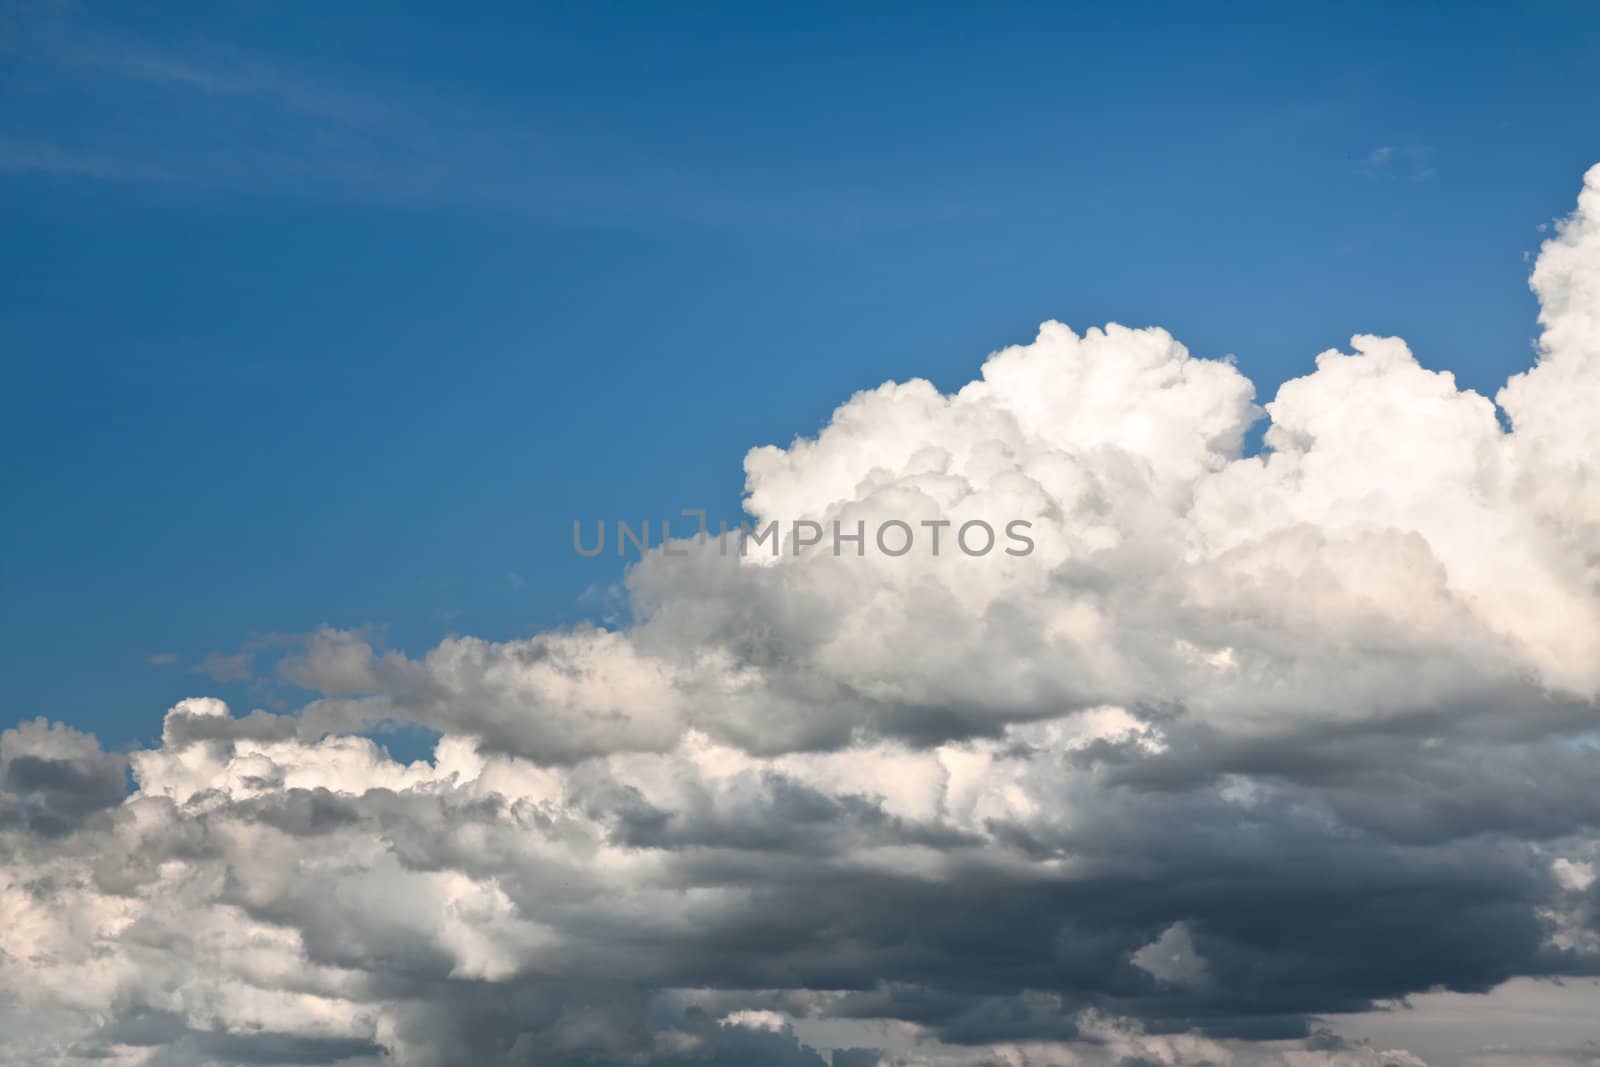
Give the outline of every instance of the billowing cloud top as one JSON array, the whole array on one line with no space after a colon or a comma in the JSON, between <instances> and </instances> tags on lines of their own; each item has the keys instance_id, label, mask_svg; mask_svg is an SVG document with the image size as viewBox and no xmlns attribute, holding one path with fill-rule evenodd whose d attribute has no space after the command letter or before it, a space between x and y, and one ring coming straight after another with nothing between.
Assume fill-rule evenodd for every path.
<instances>
[{"instance_id":1,"label":"billowing cloud top","mask_svg":"<svg viewBox=\"0 0 1600 1067\"><path fill-rule=\"evenodd\" d=\"M1252 385L1228 362L1197 359L1162 329L1042 327L1036 341L991 355L978 379L950 396L919 380L858 393L816 438L748 454L746 504L757 524L879 525L1026 521L1033 552L828 552L733 555L692 539L641 560L627 579L636 622L626 630L574 629L501 644L457 636L415 660L339 631L314 634L281 670L321 696L295 716L235 715L214 699L187 700L168 712L160 747L112 758L85 734L36 721L0 737L0 1027L13 1063L794 1064L1418 1064L1412 1053L1345 1044L1317 1021L1433 988L1482 992L1516 976L1595 975L1600 561L1600 166L1533 270L1542 330L1537 363L1489 400L1420 365L1400 339L1361 336L1276 393L1261 455L1241 454L1257 409ZM432 760L401 765L361 734L379 720L415 721L442 733Z\"/></svg>"}]
</instances>

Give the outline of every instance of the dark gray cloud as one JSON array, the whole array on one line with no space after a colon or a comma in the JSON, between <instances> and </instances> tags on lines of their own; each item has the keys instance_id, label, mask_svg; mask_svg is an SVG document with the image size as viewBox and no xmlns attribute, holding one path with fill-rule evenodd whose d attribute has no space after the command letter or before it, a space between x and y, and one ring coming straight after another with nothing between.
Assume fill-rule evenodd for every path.
<instances>
[{"instance_id":1,"label":"dark gray cloud","mask_svg":"<svg viewBox=\"0 0 1600 1067\"><path fill-rule=\"evenodd\" d=\"M3 732L0 742L0 825L19 825L44 836L59 836L70 832L95 815L119 804L127 793L126 763L122 757L102 752L93 737L39 718Z\"/></svg>"},{"instance_id":2,"label":"dark gray cloud","mask_svg":"<svg viewBox=\"0 0 1600 1067\"><path fill-rule=\"evenodd\" d=\"M151 1004L156 979L79 1046L160 1047L164 1062L336 1062L402 1047L413 1062L649 1064L828 1063L789 1023L894 1020L916 1026L923 1046L970 1050L973 1064L1009 1043L1110 1048L1084 1026L1085 1015L1136 1020L1145 1035L1195 1034L1226 1042L1303 1042L1309 1051L1337 1051L1315 1020L1432 988L1482 992L1515 975L1595 973L1593 892L1564 887L1551 864L1593 829L1577 785L1598 766L1584 743L1485 747L1472 738L1429 746L1411 781L1355 763L1309 776L1245 774L1199 730L1180 753L1192 773L1164 776L1175 750L1106 742L1050 747L1036 725L1009 739L928 750L878 748L767 761L713 748L550 769L446 746L434 765L401 768L364 740L330 737L316 743L217 724L190 729L217 709L178 709L167 748L135 758L142 793L58 844L21 845L41 872L31 889L40 907L60 908L62 886L41 873L75 855L94 885L76 906L146 910L137 944L185 982L228 982L192 973L206 938L223 937L255 981L281 965L249 962L252 942L280 938L304 975L250 995L335 997L353 1034L273 1029L267 1009L242 1035ZM888 778L962 755L982 756L997 799L1020 790L1030 801L1009 814L956 811L953 795L919 815L867 778L838 778L830 761L860 760ZM1525 819L1505 795L1539 798L1566 817ZM776 1013L777 1024L724 1022L740 1010ZM178 914L181 898L209 913L197 929ZM1152 946L1191 957L1169 965L1150 964ZM382 1031L358 1022L367 1010L389 1019ZM1184 716L1167 714L1168 736L1184 734ZM1527 778L1537 765L1554 770L1540 786Z\"/></svg>"}]
</instances>

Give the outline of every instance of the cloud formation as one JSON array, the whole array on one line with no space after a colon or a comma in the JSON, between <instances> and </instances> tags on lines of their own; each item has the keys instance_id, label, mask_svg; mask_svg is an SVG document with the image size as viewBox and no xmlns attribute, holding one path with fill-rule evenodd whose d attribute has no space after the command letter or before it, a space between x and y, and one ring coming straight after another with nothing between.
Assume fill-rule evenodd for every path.
<instances>
[{"instance_id":1,"label":"cloud formation","mask_svg":"<svg viewBox=\"0 0 1600 1067\"><path fill-rule=\"evenodd\" d=\"M1482 994L1514 978L1600 974L1595 735L1600 654L1600 166L1533 270L1542 331L1537 362L1490 401L1421 366L1400 339L1358 336L1258 409L1252 385L1228 362L1197 359L1162 329L1042 327L1035 342L994 353L978 379L950 396L919 380L856 394L815 438L748 454L746 504L756 522L1030 520L1037 549L1029 556L728 556L690 539L630 570L631 627L562 630L504 643L457 636L415 659L339 630L311 635L279 670L319 696L295 715L233 714L215 699L186 700L167 712L160 746L116 758L71 728L28 722L0 737L0 1026L11 1063L802 1064L1404 1065L1424 1058L1343 1038L1324 1022L1436 989ZM364 734L383 721L415 722L441 733L432 759L401 765ZM1242 455L1246 431L1263 412L1270 421L1260 455ZM1482 1062L1574 1062L1503 1049Z\"/></svg>"}]
</instances>

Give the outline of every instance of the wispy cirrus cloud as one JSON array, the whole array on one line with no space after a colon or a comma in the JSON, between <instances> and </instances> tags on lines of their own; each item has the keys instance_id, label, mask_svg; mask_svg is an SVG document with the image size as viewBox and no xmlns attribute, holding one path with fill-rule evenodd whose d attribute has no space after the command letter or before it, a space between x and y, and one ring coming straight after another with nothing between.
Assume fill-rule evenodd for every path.
<instances>
[{"instance_id":1,"label":"wispy cirrus cloud","mask_svg":"<svg viewBox=\"0 0 1600 1067\"><path fill-rule=\"evenodd\" d=\"M1361 167L1362 172L1373 177L1384 175L1399 176L1414 182L1426 181L1436 176L1437 171L1433 163L1434 152L1430 147L1414 140L1407 139L1394 143L1381 145L1373 149L1364 160Z\"/></svg>"},{"instance_id":2,"label":"wispy cirrus cloud","mask_svg":"<svg viewBox=\"0 0 1600 1067\"><path fill-rule=\"evenodd\" d=\"M0 120L0 173L71 176L107 181L197 186L262 195L471 211L603 227L673 224L789 230L825 238L863 228L884 229L971 212L972 205L907 190L862 212L859 190L774 174L740 181L631 138L590 129L572 131L545 114L538 100L524 100L512 111L492 113L408 83L354 84L222 44L192 43L182 50L157 48L67 17L22 22L10 49L13 70L4 90L12 103Z\"/></svg>"}]
</instances>

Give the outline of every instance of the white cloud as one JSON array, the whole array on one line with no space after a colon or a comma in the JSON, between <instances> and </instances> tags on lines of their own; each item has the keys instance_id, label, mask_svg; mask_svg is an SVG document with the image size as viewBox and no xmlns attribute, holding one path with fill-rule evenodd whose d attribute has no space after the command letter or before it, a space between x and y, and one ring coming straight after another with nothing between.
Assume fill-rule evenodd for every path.
<instances>
[{"instance_id":1,"label":"white cloud","mask_svg":"<svg viewBox=\"0 0 1600 1067\"><path fill-rule=\"evenodd\" d=\"M1533 276L1544 328L1538 363L1491 402L1422 367L1399 339L1359 336L1268 401L1265 454L1240 454L1255 409L1252 385L1228 362L1196 359L1162 330L1042 328L1036 341L993 354L979 380L948 396L918 381L857 394L815 439L749 453L747 503L757 521L1030 520L1038 550L1030 555L722 557L714 543L645 559L628 577L638 624L624 630L581 628L502 643L455 636L417 659L380 649L368 635L324 630L281 663L282 676L321 694L297 716L233 713L206 697L170 709L159 746L127 757L136 789L123 800L124 761L70 728L30 722L0 736L0 1034L15 1035L15 1062L242 1063L825 1063L800 1034L881 1032L904 1063L1419 1065L1416 1054L1307 1032L1312 1022L1439 986L1480 993L1516 976L1600 971L1593 902L1595 716L1600 677L1600 440L1600 167L1570 219L1546 245ZM384 719L419 721L443 734L431 759L402 765L357 731Z\"/></svg>"}]
</instances>

